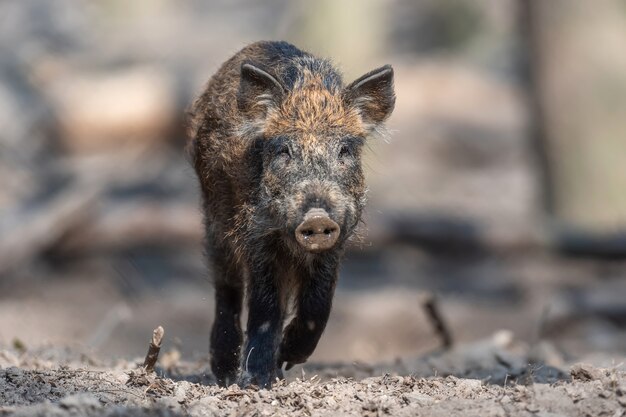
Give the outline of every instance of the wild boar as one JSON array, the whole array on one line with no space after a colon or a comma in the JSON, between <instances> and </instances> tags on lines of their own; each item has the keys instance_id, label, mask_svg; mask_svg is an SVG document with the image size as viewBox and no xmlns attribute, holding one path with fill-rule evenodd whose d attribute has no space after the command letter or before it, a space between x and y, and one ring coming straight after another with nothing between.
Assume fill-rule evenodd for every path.
<instances>
[{"instance_id":1,"label":"wild boar","mask_svg":"<svg viewBox=\"0 0 626 417\"><path fill-rule=\"evenodd\" d=\"M235 383L270 387L275 378L282 376L282 366L304 363L314 350L326 326L338 277L338 268L347 242L361 218L366 190L361 162L362 148L368 138L383 130L383 123L394 109L393 68L388 65L375 69L345 87L339 73L328 60L318 58L285 42L257 42L244 48L223 64L191 107L189 152L201 186L206 235L206 252L214 279L216 308L210 343L211 367L220 385ZM245 344L240 320L245 295L248 311ZM294 317L283 330L283 323L293 304Z\"/></svg>"}]
</instances>

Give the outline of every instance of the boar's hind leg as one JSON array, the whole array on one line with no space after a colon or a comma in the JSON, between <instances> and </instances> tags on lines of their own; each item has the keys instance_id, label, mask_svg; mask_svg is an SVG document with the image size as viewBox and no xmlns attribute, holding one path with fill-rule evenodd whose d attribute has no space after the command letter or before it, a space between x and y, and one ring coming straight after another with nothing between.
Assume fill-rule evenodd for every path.
<instances>
[{"instance_id":1,"label":"boar's hind leg","mask_svg":"<svg viewBox=\"0 0 626 417\"><path fill-rule=\"evenodd\" d=\"M231 254L225 250L214 250L211 254L211 258L214 268L215 296L216 305L215 318L211 334L211 368L220 385L227 386L236 382L239 367L241 346L243 337L241 327L240 318L243 294L243 278L239 269Z\"/></svg>"},{"instance_id":2,"label":"boar's hind leg","mask_svg":"<svg viewBox=\"0 0 626 417\"><path fill-rule=\"evenodd\" d=\"M297 364L304 363L313 352L325 328L331 310L332 300L337 279L337 262L333 259L315 264L307 277L303 277L299 295L297 301L297 311L296 315L285 329L277 365L282 368L283 363L287 363L286 370Z\"/></svg>"},{"instance_id":3,"label":"boar's hind leg","mask_svg":"<svg viewBox=\"0 0 626 417\"><path fill-rule=\"evenodd\" d=\"M276 377L281 375L277 373L276 359L283 323L283 314L276 277L278 272L267 260L259 260L251 270L248 298L247 342L241 360L242 376L239 384L243 386L256 385L263 388L269 388Z\"/></svg>"}]
</instances>

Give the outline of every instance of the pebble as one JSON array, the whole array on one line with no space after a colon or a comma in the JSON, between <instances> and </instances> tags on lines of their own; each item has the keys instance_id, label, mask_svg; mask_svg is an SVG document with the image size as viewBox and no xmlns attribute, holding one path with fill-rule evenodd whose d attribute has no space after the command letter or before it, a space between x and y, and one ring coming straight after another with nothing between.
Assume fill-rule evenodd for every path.
<instances>
[{"instance_id":1,"label":"pebble","mask_svg":"<svg viewBox=\"0 0 626 417\"><path fill-rule=\"evenodd\" d=\"M570 370L570 374L573 379L583 381L589 381L600 380L602 377L602 371L588 364L581 363L573 365Z\"/></svg>"}]
</instances>

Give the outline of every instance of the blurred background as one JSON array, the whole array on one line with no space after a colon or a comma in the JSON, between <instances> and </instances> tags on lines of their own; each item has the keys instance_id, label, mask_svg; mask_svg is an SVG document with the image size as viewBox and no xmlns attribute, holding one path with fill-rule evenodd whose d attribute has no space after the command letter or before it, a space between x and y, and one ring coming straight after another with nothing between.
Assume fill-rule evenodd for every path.
<instances>
[{"instance_id":1,"label":"blurred background","mask_svg":"<svg viewBox=\"0 0 626 417\"><path fill-rule=\"evenodd\" d=\"M185 155L184 111L222 62L248 43L258 40L287 40L317 55L333 58L348 82L373 68L390 62L396 71L397 106L388 124L391 134L387 141L370 141L365 161L370 192L363 236L347 253L329 325L312 361L381 361L422 354L438 347L439 341L421 305L433 295L455 343L473 342L504 328L555 364L574 359L609 361L626 353L626 1L540 0L345 0L341 1L233 0L196 1L152 0L85 2L69 0L5 0L0 3L0 345L81 345L106 357L135 357L143 354L152 328L162 324L166 331L166 349L179 351L183 358L207 356L214 297L202 254L198 184Z\"/></svg>"}]
</instances>

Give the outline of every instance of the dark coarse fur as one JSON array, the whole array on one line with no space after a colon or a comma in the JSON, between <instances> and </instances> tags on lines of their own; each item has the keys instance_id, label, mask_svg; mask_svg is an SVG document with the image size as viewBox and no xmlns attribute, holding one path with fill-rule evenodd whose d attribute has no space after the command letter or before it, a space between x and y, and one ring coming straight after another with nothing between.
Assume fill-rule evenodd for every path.
<instances>
[{"instance_id":1,"label":"dark coarse fur","mask_svg":"<svg viewBox=\"0 0 626 417\"><path fill-rule=\"evenodd\" d=\"M344 88L341 76L328 61L317 58L285 42L258 42L244 48L221 66L191 109L189 150L201 185L205 218L207 254L213 270L216 298L216 316L211 335L211 367L221 385L235 382L269 387L286 362L287 367L304 362L313 352L325 327L330 312L340 259L345 245L360 219L366 192L361 164L361 152L364 141L381 129L394 107L393 71L389 65L374 70ZM307 252L295 241L294 232L310 208L322 208L341 229L338 241L331 249L317 253ZM248 311L247 336L244 346L240 318L245 292ZM295 316L287 327L282 326L293 300Z\"/></svg>"}]
</instances>

